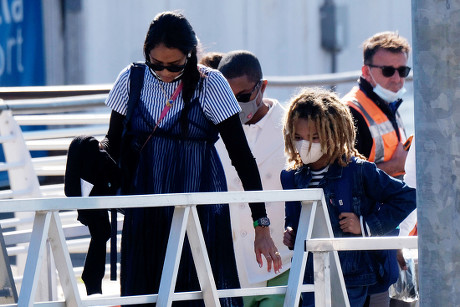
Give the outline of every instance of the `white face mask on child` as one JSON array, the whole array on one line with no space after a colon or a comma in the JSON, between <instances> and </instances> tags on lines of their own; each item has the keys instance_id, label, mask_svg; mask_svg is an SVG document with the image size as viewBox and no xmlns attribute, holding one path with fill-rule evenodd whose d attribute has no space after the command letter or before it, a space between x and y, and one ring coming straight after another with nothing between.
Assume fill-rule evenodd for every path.
<instances>
[{"instance_id":1,"label":"white face mask on child","mask_svg":"<svg viewBox=\"0 0 460 307\"><path fill-rule=\"evenodd\" d=\"M305 140L301 140L296 142L296 149L300 156L302 161L305 165L313 163L319 160L323 155L323 153L321 149L321 144L319 143L313 143L311 144L311 148L309 151L310 143L310 142Z\"/></svg>"}]
</instances>

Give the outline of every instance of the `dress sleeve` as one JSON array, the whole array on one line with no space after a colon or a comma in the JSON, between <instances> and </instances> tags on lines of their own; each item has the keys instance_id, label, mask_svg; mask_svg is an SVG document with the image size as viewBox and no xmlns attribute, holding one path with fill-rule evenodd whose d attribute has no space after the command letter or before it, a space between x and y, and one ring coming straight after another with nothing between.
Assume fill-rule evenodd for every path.
<instances>
[{"instance_id":1,"label":"dress sleeve","mask_svg":"<svg viewBox=\"0 0 460 307\"><path fill-rule=\"evenodd\" d=\"M101 142L101 145L109 154L116 162L118 162L121 149L121 138L124 126L123 124L125 116L120 114L115 111L112 111L109 125L109 129L105 137Z\"/></svg>"},{"instance_id":2,"label":"dress sleeve","mask_svg":"<svg viewBox=\"0 0 460 307\"><path fill-rule=\"evenodd\" d=\"M257 190L262 190L262 185L258 168L255 159L252 154L246 139L238 114L235 114L217 125L217 127L227 150L233 166L234 166L242 183L244 190L248 191ZM249 203L252 215L254 221L262 217L267 216L264 203Z\"/></svg>"},{"instance_id":3,"label":"dress sleeve","mask_svg":"<svg viewBox=\"0 0 460 307\"><path fill-rule=\"evenodd\" d=\"M113 110L122 115L126 115L127 111L127 107L129 98L129 83L130 69L131 65L128 65L125 69L121 71L116 80L112 88L109 93L108 97L105 102L106 105Z\"/></svg>"},{"instance_id":4,"label":"dress sleeve","mask_svg":"<svg viewBox=\"0 0 460 307\"><path fill-rule=\"evenodd\" d=\"M241 109L232 91L230 86L224 76L218 71L213 70L211 71L206 71L206 76L204 79L204 98L202 102L202 107L204 112L208 119L212 121L216 125L220 123L231 116L239 113Z\"/></svg>"}]
</instances>

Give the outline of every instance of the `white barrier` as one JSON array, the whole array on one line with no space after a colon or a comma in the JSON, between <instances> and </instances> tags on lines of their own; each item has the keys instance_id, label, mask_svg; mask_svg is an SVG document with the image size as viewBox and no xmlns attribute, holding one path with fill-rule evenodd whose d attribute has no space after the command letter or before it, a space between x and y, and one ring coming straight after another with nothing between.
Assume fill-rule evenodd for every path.
<instances>
[{"instance_id":1,"label":"white barrier","mask_svg":"<svg viewBox=\"0 0 460 307\"><path fill-rule=\"evenodd\" d=\"M158 302L159 306L169 306L173 300L185 300L195 298L203 298L208 306L218 306L218 297L253 295L260 293L272 294L283 293L286 287L276 287L259 290L255 289L240 289L216 290L214 281L196 212L196 205L212 204L217 202L230 203L246 202L306 200L306 203L316 203L322 199L322 189L312 189L308 190L237 192L171 194L134 196L100 197L79 198L29 199L5 200L0 201L0 212L36 212L33 231L28 253L24 278L19 297L18 306L32 306L40 270L45 241L51 242L51 249L53 253L68 306L86 306L120 304L130 304L152 302ZM59 216L56 212L64 210L107 208L107 206L115 208L153 207L158 206L175 206L172 230L170 236L159 293L145 296L89 299L81 300L77 289ZM191 245L198 247L193 254L203 291L184 293L173 293L181 247L186 231ZM286 306L294 306L293 303Z\"/></svg>"},{"instance_id":2,"label":"white barrier","mask_svg":"<svg viewBox=\"0 0 460 307\"><path fill-rule=\"evenodd\" d=\"M173 301L203 298L207 306L219 306L218 298L225 297L286 293L285 307L297 306L301 291L315 291L316 306L349 306L336 250L353 249L394 249L403 247L416 248L416 238L368 238L336 239L330 238L331 230L322 190L318 189L305 189L305 190L197 193L102 197L0 200L0 212L36 212L32 236L27 258L26 268L18 302L8 306L32 306L46 242L50 242L64 292L66 306L96 306L125 305L157 302L159 306L170 306ZM95 298L81 299L76 284L58 211L63 210L88 209L101 209L109 207L114 208L124 208L170 206L175 206L172 225L159 292L158 294L127 297ZM263 288L231 289L224 290L216 289L201 231L201 227L196 212L196 206L217 203L229 203L275 201L295 201L302 200L301 222L298 231L289 281L287 286ZM201 286L202 291L173 293L181 249L186 232L190 242L194 247L193 256ZM306 238L307 250L319 254L314 256L315 270L315 285L302 285L306 259L309 253L304 251ZM48 302L46 306L62 306L62 302Z\"/></svg>"}]
</instances>

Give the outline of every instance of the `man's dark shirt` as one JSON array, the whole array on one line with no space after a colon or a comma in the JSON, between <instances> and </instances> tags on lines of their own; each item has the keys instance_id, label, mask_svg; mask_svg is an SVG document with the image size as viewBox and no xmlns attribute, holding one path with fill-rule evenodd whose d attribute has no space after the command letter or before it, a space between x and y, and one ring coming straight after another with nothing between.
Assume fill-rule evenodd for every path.
<instances>
[{"instance_id":1,"label":"man's dark shirt","mask_svg":"<svg viewBox=\"0 0 460 307\"><path fill-rule=\"evenodd\" d=\"M355 122L355 126L357 130L356 141L356 150L367 158L369 158L373 144L373 139L366 121L359 111L351 107L350 106L350 110ZM402 102L402 99L399 99L395 104L394 111L392 111L386 102L373 92L373 88L371 84L366 80L362 76L358 81L359 86L366 96L370 99L381 109L391 122L397 134L399 141L401 138L396 119L395 112Z\"/></svg>"}]
</instances>

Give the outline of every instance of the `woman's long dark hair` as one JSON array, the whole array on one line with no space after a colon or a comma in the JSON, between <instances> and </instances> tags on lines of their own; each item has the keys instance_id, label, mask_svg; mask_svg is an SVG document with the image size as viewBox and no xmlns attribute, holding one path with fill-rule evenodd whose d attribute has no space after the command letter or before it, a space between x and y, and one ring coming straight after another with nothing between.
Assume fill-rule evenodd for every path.
<instances>
[{"instance_id":1,"label":"woman's long dark hair","mask_svg":"<svg viewBox=\"0 0 460 307\"><path fill-rule=\"evenodd\" d=\"M197 56L198 39L192 27L185 17L181 13L174 11L159 13L151 23L144 42L144 55L147 62L149 58L150 51L160 44L164 44L167 48L178 48L183 54L189 56L182 77L183 86L182 93L184 103L184 108L181 113L180 120L181 129L184 136L187 134L188 126L187 119L190 102L200 80L200 74L197 68L198 61Z\"/></svg>"}]
</instances>

